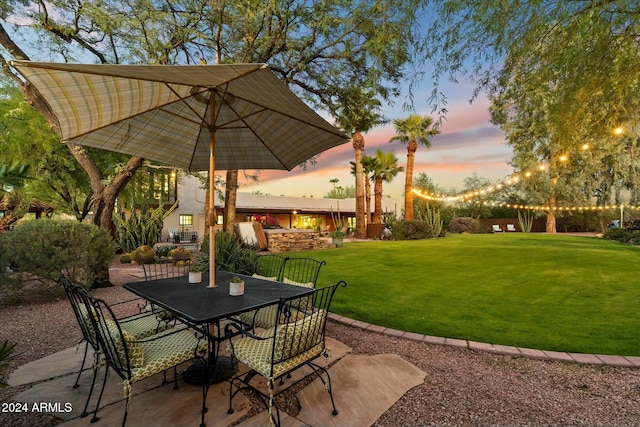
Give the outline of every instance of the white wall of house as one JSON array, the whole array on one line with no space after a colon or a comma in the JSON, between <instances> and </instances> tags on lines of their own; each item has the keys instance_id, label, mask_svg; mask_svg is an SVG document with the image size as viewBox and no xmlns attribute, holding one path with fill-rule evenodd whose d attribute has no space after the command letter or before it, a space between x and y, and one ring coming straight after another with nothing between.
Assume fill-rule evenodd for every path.
<instances>
[{"instance_id":1,"label":"white wall of house","mask_svg":"<svg viewBox=\"0 0 640 427\"><path fill-rule=\"evenodd\" d=\"M190 175L183 175L181 174L178 181L178 187L177 194L179 202L179 206L165 219L162 234L162 241L166 243L169 230L174 229L188 231L196 231L201 242L204 235L205 219L205 210L206 192L200 186L200 181L196 178ZM181 227L179 220L181 215L191 215L193 222L192 226Z\"/></svg>"}]
</instances>

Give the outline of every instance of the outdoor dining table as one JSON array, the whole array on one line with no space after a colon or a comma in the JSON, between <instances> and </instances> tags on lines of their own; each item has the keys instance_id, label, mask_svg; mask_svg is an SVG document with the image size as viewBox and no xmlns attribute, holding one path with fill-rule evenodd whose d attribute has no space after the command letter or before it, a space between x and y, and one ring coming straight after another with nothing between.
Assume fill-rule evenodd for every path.
<instances>
[{"instance_id":1,"label":"outdoor dining table","mask_svg":"<svg viewBox=\"0 0 640 427\"><path fill-rule=\"evenodd\" d=\"M216 287L209 288L208 277L198 284L189 283L186 276L124 284L124 288L161 308L171 311L178 319L202 333L208 342L208 354L204 361L203 401L201 427L205 427L204 416L206 412L206 399L212 376L220 359L219 352L221 343L230 337L222 333L220 323L241 313L276 304L282 299L288 299L310 294L314 289L223 271L216 271L215 279ZM245 281L244 295L234 296L229 295L229 280L237 275Z\"/></svg>"}]
</instances>

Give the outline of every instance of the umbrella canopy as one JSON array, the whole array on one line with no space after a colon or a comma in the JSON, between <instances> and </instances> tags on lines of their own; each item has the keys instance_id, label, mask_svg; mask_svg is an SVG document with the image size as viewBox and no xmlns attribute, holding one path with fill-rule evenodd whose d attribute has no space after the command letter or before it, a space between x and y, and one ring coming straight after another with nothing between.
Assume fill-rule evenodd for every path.
<instances>
[{"instance_id":1,"label":"umbrella canopy","mask_svg":"<svg viewBox=\"0 0 640 427\"><path fill-rule=\"evenodd\" d=\"M348 137L315 113L280 81L265 64L241 64L201 66L68 64L12 61L12 65L37 89L47 102L58 120L63 141L132 155L193 171L209 170L210 129L216 132L215 160L218 169L292 169L314 155L347 141Z\"/></svg>"},{"instance_id":2,"label":"umbrella canopy","mask_svg":"<svg viewBox=\"0 0 640 427\"><path fill-rule=\"evenodd\" d=\"M313 111L292 92L263 64L229 64L205 66L77 64L11 61L11 65L34 86L47 102L58 121L62 141L133 155L192 171L209 171L212 189L215 169L279 169L290 170L316 154L346 142L348 137ZM210 235L213 236L214 202L210 200ZM212 285L214 268L213 240L211 236L211 279Z\"/></svg>"}]
</instances>

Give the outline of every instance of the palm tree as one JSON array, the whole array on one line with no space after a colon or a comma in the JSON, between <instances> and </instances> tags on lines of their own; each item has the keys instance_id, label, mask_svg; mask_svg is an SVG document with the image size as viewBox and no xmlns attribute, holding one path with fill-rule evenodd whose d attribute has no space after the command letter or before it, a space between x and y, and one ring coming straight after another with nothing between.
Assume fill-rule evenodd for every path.
<instances>
[{"instance_id":1,"label":"palm tree","mask_svg":"<svg viewBox=\"0 0 640 427\"><path fill-rule=\"evenodd\" d=\"M375 169L377 160L376 157L370 156L363 156L361 161L363 172L364 189L365 203L365 216L366 224L371 224L371 183L373 180L373 173ZM356 166L355 162L351 161L351 174L355 176L356 172Z\"/></svg>"},{"instance_id":2,"label":"palm tree","mask_svg":"<svg viewBox=\"0 0 640 427\"><path fill-rule=\"evenodd\" d=\"M352 142L355 153L355 167L356 207L355 211L356 217L356 227L355 231L356 237L364 237L366 233L364 187L364 176L362 166L362 159L365 142L362 134L374 127L383 124L387 121L379 112L381 104L372 91L365 91L360 87L353 87L345 92L345 96L340 100L340 105L335 109L338 122L346 133L353 135Z\"/></svg>"},{"instance_id":3,"label":"palm tree","mask_svg":"<svg viewBox=\"0 0 640 427\"><path fill-rule=\"evenodd\" d=\"M398 159L392 152L382 152L379 148L376 153L375 169L373 173L374 183L374 211L373 224L378 224L382 223L382 192L383 182L391 182L398 173L404 171L403 167L397 165Z\"/></svg>"},{"instance_id":4,"label":"palm tree","mask_svg":"<svg viewBox=\"0 0 640 427\"><path fill-rule=\"evenodd\" d=\"M389 142L398 141L402 143L407 143L407 159L405 183L405 199L404 214L405 220L413 220L413 174L415 154L419 143L428 148L432 145L428 137L441 133L436 127L432 127L433 123L433 119L428 116L421 116L416 114L412 114L405 119L398 119L394 120L394 126L396 130L396 136L392 137Z\"/></svg>"}]
</instances>

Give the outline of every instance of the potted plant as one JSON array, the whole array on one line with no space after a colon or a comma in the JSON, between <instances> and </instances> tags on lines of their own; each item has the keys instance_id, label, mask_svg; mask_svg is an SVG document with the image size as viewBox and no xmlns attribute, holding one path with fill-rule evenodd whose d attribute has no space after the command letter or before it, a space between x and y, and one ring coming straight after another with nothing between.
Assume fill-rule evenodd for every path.
<instances>
[{"instance_id":1,"label":"potted plant","mask_svg":"<svg viewBox=\"0 0 640 427\"><path fill-rule=\"evenodd\" d=\"M230 279L229 295L233 296L239 296L244 294L244 280L237 276L236 276Z\"/></svg>"},{"instance_id":2,"label":"potted plant","mask_svg":"<svg viewBox=\"0 0 640 427\"><path fill-rule=\"evenodd\" d=\"M197 256L194 256L191 261L191 266L189 269L189 283L201 283L202 279L202 272L208 271L208 262L201 257Z\"/></svg>"},{"instance_id":3,"label":"potted plant","mask_svg":"<svg viewBox=\"0 0 640 427\"><path fill-rule=\"evenodd\" d=\"M337 229L337 230L330 232L329 235L332 239L332 243L333 243L338 247L342 246L344 237L345 237L347 233L341 229Z\"/></svg>"}]
</instances>

